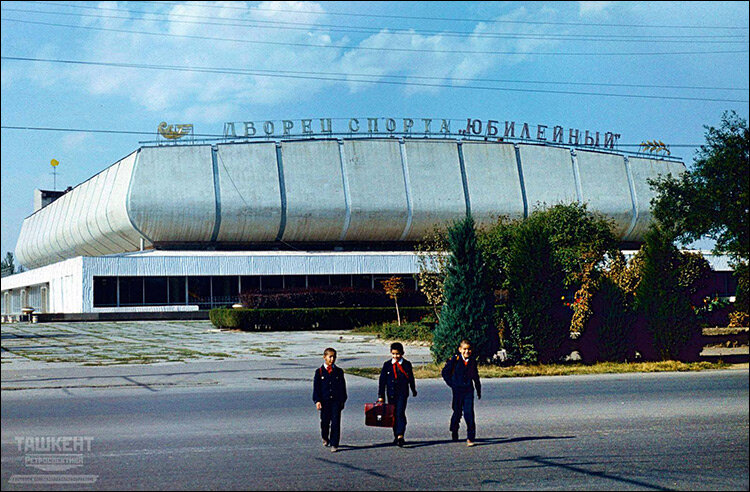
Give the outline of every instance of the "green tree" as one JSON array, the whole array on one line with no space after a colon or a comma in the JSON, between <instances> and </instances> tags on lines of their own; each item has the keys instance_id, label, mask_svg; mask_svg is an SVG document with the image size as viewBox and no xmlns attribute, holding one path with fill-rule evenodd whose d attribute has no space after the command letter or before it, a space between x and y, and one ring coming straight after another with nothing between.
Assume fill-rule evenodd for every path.
<instances>
[{"instance_id":1,"label":"green tree","mask_svg":"<svg viewBox=\"0 0 750 492\"><path fill-rule=\"evenodd\" d=\"M443 303L443 291L445 279L447 275L447 267L448 257L446 253L447 249L447 232L444 228L436 227L415 246L419 271L416 276L419 289L433 308L435 319L439 321L440 317L439 309Z\"/></svg>"},{"instance_id":2,"label":"green tree","mask_svg":"<svg viewBox=\"0 0 750 492\"><path fill-rule=\"evenodd\" d=\"M644 327L651 340L657 357L663 360L677 359L688 360L697 358L697 353L691 353L691 346L700 336L700 328L689 300L688 287L681 285L681 267L685 261L674 243L673 238L669 233L654 225L650 228L645 237L645 242L642 248L643 254L642 276L635 295L636 309L642 317Z\"/></svg>"},{"instance_id":3,"label":"green tree","mask_svg":"<svg viewBox=\"0 0 750 492\"><path fill-rule=\"evenodd\" d=\"M12 252L7 252L5 259L1 260L0 270L2 271L1 276L4 277L11 275L15 272L14 260L14 256Z\"/></svg>"},{"instance_id":4,"label":"green tree","mask_svg":"<svg viewBox=\"0 0 750 492\"><path fill-rule=\"evenodd\" d=\"M441 312L440 320L435 329L431 351L436 361L444 361L455 353L461 340L465 338L472 342L476 356L481 360L487 360L494 354L498 346L497 331L494 322L494 314L493 297L487 277L487 270L481 251L478 247L474 220L470 215L466 218L453 224L448 230L447 238L449 255L444 290L444 302Z\"/></svg>"},{"instance_id":5,"label":"green tree","mask_svg":"<svg viewBox=\"0 0 750 492\"><path fill-rule=\"evenodd\" d=\"M394 300L397 314L397 318L398 326L402 325L401 324L400 314L398 304L398 297L404 292L405 288L403 283L401 279L397 276L393 276L381 282L384 288L385 293L392 299Z\"/></svg>"},{"instance_id":6,"label":"green tree","mask_svg":"<svg viewBox=\"0 0 750 492\"><path fill-rule=\"evenodd\" d=\"M720 128L706 126L705 143L698 151L691 170L686 171L680 177L668 176L648 181L658 194L651 202L654 216L664 228L668 228L673 235L683 243L706 237L716 240L715 253L729 254L736 263L747 262L750 258L750 133L747 122L732 111L723 113ZM746 305L740 309L748 310Z\"/></svg>"}]
</instances>

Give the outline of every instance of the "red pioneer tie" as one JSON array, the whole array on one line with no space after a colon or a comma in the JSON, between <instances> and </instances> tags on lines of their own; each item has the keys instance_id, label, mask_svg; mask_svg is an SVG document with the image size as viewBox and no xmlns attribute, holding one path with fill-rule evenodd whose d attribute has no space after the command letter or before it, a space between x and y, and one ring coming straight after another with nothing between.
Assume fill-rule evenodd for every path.
<instances>
[{"instance_id":1,"label":"red pioneer tie","mask_svg":"<svg viewBox=\"0 0 750 492\"><path fill-rule=\"evenodd\" d=\"M327 371L330 375L331 374L333 369L332 365L331 365L327 367Z\"/></svg>"}]
</instances>

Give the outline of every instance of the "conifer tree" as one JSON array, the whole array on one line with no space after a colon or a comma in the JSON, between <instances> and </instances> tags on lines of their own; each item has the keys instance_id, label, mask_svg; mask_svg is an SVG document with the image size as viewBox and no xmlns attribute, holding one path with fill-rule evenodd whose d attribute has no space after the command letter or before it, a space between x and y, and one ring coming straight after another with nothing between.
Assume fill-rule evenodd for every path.
<instances>
[{"instance_id":1,"label":"conifer tree","mask_svg":"<svg viewBox=\"0 0 750 492\"><path fill-rule=\"evenodd\" d=\"M434 331L432 353L436 361L444 361L455 353L461 340L468 339L473 345L473 351L479 360L488 360L498 348L498 336L494 321L494 298L489 285L486 266L478 247L473 218L469 215L464 219L453 224L448 231L448 239L449 256L444 287L444 301L439 322Z\"/></svg>"}]
</instances>

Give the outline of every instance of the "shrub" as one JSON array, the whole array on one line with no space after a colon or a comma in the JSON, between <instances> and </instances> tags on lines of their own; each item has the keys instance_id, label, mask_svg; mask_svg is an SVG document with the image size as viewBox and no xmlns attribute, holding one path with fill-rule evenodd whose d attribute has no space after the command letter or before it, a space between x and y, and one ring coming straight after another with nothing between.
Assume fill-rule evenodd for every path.
<instances>
[{"instance_id":1,"label":"shrub","mask_svg":"<svg viewBox=\"0 0 750 492\"><path fill-rule=\"evenodd\" d=\"M333 307L384 307L392 305L392 301L382 289L369 289L345 287L320 287L318 288L306 288L266 291L246 291L239 295L241 304L246 308L263 309ZM400 306L423 306L427 303L424 295L414 290L406 289L399 297Z\"/></svg>"},{"instance_id":2,"label":"shrub","mask_svg":"<svg viewBox=\"0 0 750 492\"><path fill-rule=\"evenodd\" d=\"M521 335L525 340L528 336L537 353L540 362L547 363L558 359L563 356L568 348L570 315L564 311L565 307L562 303L564 274L556 260L550 234L543 221L530 219L518 225L507 253L507 273L509 297L508 305L518 316Z\"/></svg>"},{"instance_id":3,"label":"shrub","mask_svg":"<svg viewBox=\"0 0 750 492\"><path fill-rule=\"evenodd\" d=\"M525 337L522 332L522 326L520 317L516 312L511 310L505 313L502 320L502 330L503 334L502 341L502 347L506 350L508 362L512 364L536 364L538 361L538 355L532 342L532 337L527 335Z\"/></svg>"},{"instance_id":4,"label":"shrub","mask_svg":"<svg viewBox=\"0 0 750 492\"><path fill-rule=\"evenodd\" d=\"M642 277L636 292L636 307L642 317L646 333L650 336L657 355L661 360L675 359L682 360L696 360L700 350L700 328L690 302L687 289L680 285L680 254L669 235L657 227L653 225L646 235L643 250L643 264Z\"/></svg>"},{"instance_id":5,"label":"shrub","mask_svg":"<svg viewBox=\"0 0 750 492\"><path fill-rule=\"evenodd\" d=\"M633 317L631 311L627 306L625 293L613 280L607 277L602 277L598 283L598 290L593 294L591 304L592 313L582 332L579 342L579 349L584 363L602 362L606 361L617 362L633 358L632 335Z\"/></svg>"}]
</instances>

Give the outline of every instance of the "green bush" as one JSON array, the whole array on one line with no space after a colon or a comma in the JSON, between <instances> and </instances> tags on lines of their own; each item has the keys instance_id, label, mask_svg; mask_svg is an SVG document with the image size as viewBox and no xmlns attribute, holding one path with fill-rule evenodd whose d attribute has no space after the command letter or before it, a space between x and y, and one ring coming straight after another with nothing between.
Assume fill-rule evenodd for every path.
<instances>
[{"instance_id":1,"label":"green bush","mask_svg":"<svg viewBox=\"0 0 750 492\"><path fill-rule=\"evenodd\" d=\"M530 338L540 362L547 363L555 361L564 355L568 349L570 316L566 311L562 302L564 273L556 258L549 227L545 223L542 216L535 216L517 225L514 235L507 253L507 272L509 295L509 308L518 315L521 339Z\"/></svg>"},{"instance_id":2,"label":"green bush","mask_svg":"<svg viewBox=\"0 0 750 492\"><path fill-rule=\"evenodd\" d=\"M504 313L502 320L503 331L502 346L506 350L508 362L512 364L534 364L538 363L538 355L532 342L532 336L523 336L520 316L515 311L511 310Z\"/></svg>"},{"instance_id":3,"label":"green bush","mask_svg":"<svg viewBox=\"0 0 750 492\"><path fill-rule=\"evenodd\" d=\"M634 320L631 311L627 305L625 293L621 287L608 277L602 277L599 281L598 290L594 293L591 303L592 314L586 324L579 341L578 345L583 361L587 363L600 362L621 362L632 358L635 350L632 346L632 331Z\"/></svg>"},{"instance_id":4,"label":"green bush","mask_svg":"<svg viewBox=\"0 0 750 492\"><path fill-rule=\"evenodd\" d=\"M219 328L236 329L247 331L286 331L309 330L346 330L372 323L382 323L392 321L395 313L394 308L304 308L282 309L221 309L211 309L209 314L211 322ZM409 321L416 321L431 311L431 307L410 307L402 309L402 318Z\"/></svg>"},{"instance_id":5,"label":"green bush","mask_svg":"<svg viewBox=\"0 0 750 492\"><path fill-rule=\"evenodd\" d=\"M696 360L700 350L700 328L695 314L690 303L688 290L680 284L680 266L682 259L670 236L658 227L652 226L646 235L643 248L644 260L641 280L636 291L636 308L643 321L645 331L651 338L656 357L662 360L672 359L685 361Z\"/></svg>"}]
</instances>

